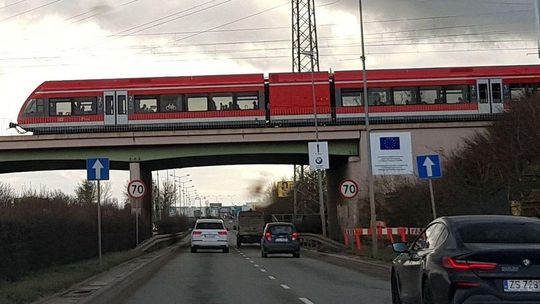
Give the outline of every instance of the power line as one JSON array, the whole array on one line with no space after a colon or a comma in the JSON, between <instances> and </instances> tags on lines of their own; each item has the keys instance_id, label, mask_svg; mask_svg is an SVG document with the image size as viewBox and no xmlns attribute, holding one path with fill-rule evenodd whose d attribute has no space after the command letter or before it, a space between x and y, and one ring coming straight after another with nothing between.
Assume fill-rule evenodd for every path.
<instances>
[{"instance_id":1,"label":"power line","mask_svg":"<svg viewBox=\"0 0 540 304\"><path fill-rule=\"evenodd\" d=\"M22 0L9 4L7 4L1 7L0 8L1 9L7 8L21 3L26 1L28 0Z\"/></svg>"},{"instance_id":2,"label":"power line","mask_svg":"<svg viewBox=\"0 0 540 304\"><path fill-rule=\"evenodd\" d=\"M0 19L0 22L3 22L10 19L20 16L33 11L40 9L44 7L49 6L58 2L63 1L61 0L55 0L53 1L52 1L34 8L18 13L14 15L9 16L3 19Z\"/></svg>"}]
</instances>

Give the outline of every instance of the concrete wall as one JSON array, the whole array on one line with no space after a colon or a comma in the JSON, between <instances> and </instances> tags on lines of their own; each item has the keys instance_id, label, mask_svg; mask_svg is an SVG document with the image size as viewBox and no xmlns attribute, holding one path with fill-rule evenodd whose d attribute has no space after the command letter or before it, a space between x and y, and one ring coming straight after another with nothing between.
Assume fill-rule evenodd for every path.
<instances>
[{"instance_id":1,"label":"concrete wall","mask_svg":"<svg viewBox=\"0 0 540 304\"><path fill-rule=\"evenodd\" d=\"M472 126L465 124L461 127L453 125L451 129L444 124L437 127L415 128L399 128L399 126L386 129L375 126L372 132L410 132L411 134L413 161L415 172L417 172L415 156L425 154L431 154L448 155L460 147L463 143L464 139L469 137L478 132L485 131L487 126ZM337 217L340 228L349 227L360 227L361 218L366 222L370 219L369 208L364 208L363 213L360 209L362 199L365 203L369 199L367 183L367 159L366 155L367 147L367 139L365 131L361 131L360 144L360 157L349 157L342 179L346 178L355 180L359 185L360 190L359 194L355 199L349 200L345 200L340 197L337 201ZM344 170L339 165L333 169L341 173ZM416 178L413 176L407 176L407 178Z\"/></svg>"}]
</instances>

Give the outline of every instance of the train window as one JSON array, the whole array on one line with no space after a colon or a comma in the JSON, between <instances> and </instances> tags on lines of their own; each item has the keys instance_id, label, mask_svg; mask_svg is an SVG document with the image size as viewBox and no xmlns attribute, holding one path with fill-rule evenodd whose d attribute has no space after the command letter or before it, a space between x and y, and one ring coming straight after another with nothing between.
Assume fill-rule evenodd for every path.
<instances>
[{"instance_id":1,"label":"train window","mask_svg":"<svg viewBox=\"0 0 540 304\"><path fill-rule=\"evenodd\" d=\"M160 98L160 112L177 112L182 110L183 106L183 96L181 95L161 95Z\"/></svg>"},{"instance_id":2,"label":"train window","mask_svg":"<svg viewBox=\"0 0 540 304\"><path fill-rule=\"evenodd\" d=\"M190 111L207 111L208 109L208 99L205 95L205 97L199 97L201 96L197 97L188 97L187 100L187 110Z\"/></svg>"},{"instance_id":3,"label":"train window","mask_svg":"<svg viewBox=\"0 0 540 304\"><path fill-rule=\"evenodd\" d=\"M157 98L148 96L149 97L137 96L135 98L135 111L136 113L157 112Z\"/></svg>"},{"instance_id":4,"label":"train window","mask_svg":"<svg viewBox=\"0 0 540 304\"><path fill-rule=\"evenodd\" d=\"M444 98L441 93L443 93L442 92L439 87L420 87L420 95L421 103L424 104L436 104L445 103Z\"/></svg>"},{"instance_id":5,"label":"train window","mask_svg":"<svg viewBox=\"0 0 540 304\"><path fill-rule=\"evenodd\" d=\"M500 83L491 83L492 93L492 102L495 103L502 103L502 87Z\"/></svg>"},{"instance_id":6,"label":"train window","mask_svg":"<svg viewBox=\"0 0 540 304\"><path fill-rule=\"evenodd\" d=\"M469 102L468 93L468 86L446 86L445 89L446 102L449 103L467 103Z\"/></svg>"},{"instance_id":7,"label":"train window","mask_svg":"<svg viewBox=\"0 0 540 304\"><path fill-rule=\"evenodd\" d=\"M217 110L230 110L234 108L233 103L233 97L232 95L230 96L214 96L210 97L210 101L209 108L210 111Z\"/></svg>"},{"instance_id":8,"label":"train window","mask_svg":"<svg viewBox=\"0 0 540 304\"><path fill-rule=\"evenodd\" d=\"M74 98L73 103L73 114L76 115L94 115L97 113L96 108L96 104L97 98L95 97L83 97L81 98Z\"/></svg>"},{"instance_id":9,"label":"train window","mask_svg":"<svg viewBox=\"0 0 540 304\"><path fill-rule=\"evenodd\" d=\"M530 97L534 94L535 90L532 84L511 84L510 87L511 100L514 101L518 101L525 98Z\"/></svg>"},{"instance_id":10,"label":"train window","mask_svg":"<svg viewBox=\"0 0 540 304\"><path fill-rule=\"evenodd\" d=\"M393 91L393 98L394 104L399 105L416 104L416 89L414 88L395 88Z\"/></svg>"},{"instance_id":11,"label":"train window","mask_svg":"<svg viewBox=\"0 0 540 304\"><path fill-rule=\"evenodd\" d=\"M343 107L360 106L363 104L362 99L362 95L361 91L357 90L342 90L341 93L341 97L342 105Z\"/></svg>"},{"instance_id":12,"label":"train window","mask_svg":"<svg viewBox=\"0 0 540 304\"><path fill-rule=\"evenodd\" d=\"M479 103L488 103L488 87L487 83L482 83L478 84L478 89L479 97L478 95Z\"/></svg>"},{"instance_id":13,"label":"train window","mask_svg":"<svg viewBox=\"0 0 540 304\"><path fill-rule=\"evenodd\" d=\"M43 114L44 112L44 100L42 99L31 99L29 104L28 105L25 110L25 114L29 116L37 115L39 114Z\"/></svg>"},{"instance_id":14,"label":"train window","mask_svg":"<svg viewBox=\"0 0 540 304\"><path fill-rule=\"evenodd\" d=\"M368 89L369 94L368 98L369 102L369 105L386 105L391 104L389 90L385 89Z\"/></svg>"},{"instance_id":15,"label":"train window","mask_svg":"<svg viewBox=\"0 0 540 304\"><path fill-rule=\"evenodd\" d=\"M245 94L240 95L240 94L236 96L236 108L241 110L258 109L259 109L259 105L258 94L256 93L252 93L243 95Z\"/></svg>"},{"instance_id":16,"label":"train window","mask_svg":"<svg viewBox=\"0 0 540 304\"><path fill-rule=\"evenodd\" d=\"M50 99L49 101L49 105L50 115L53 116L64 116L71 115L72 111L72 104L70 99Z\"/></svg>"}]
</instances>

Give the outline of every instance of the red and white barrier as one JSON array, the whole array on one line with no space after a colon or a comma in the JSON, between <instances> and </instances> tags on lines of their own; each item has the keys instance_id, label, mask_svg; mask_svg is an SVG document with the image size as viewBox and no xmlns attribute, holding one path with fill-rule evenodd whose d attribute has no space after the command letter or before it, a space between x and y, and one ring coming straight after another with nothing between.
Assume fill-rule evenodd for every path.
<instances>
[{"instance_id":1,"label":"red and white barrier","mask_svg":"<svg viewBox=\"0 0 540 304\"><path fill-rule=\"evenodd\" d=\"M401 242L407 242L408 236L414 236L418 235L422 232L423 228L412 228L404 227L388 228L378 227L376 232L378 239L382 239L384 235L391 244L395 242L394 236L399 236ZM355 245L356 250L362 250L362 236L371 236L372 234L371 228L345 228L343 231L344 241L344 245L347 247Z\"/></svg>"}]
</instances>

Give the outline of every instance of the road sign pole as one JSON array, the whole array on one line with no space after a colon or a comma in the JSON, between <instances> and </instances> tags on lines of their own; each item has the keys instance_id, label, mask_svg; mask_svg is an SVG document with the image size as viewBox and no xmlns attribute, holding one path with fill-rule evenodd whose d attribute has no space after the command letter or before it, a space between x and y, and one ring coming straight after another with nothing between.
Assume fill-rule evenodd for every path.
<instances>
[{"instance_id":1,"label":"road sign pole","mask_svg":"<svg viewBox=\"0 0 540 304\"><path fill-rule=\"evenodd\" d=\"M101 219L100 200L100 180L97 180L97 203L98 223L98 247L99 263L99 267L101 268L103 263L102 258L102 249L101 230Z\"/></svg>"},{"instance_id":2,"label":"road sign pole","mask_svg":"<svg viewBox=\"0 0 540 304\"><path fill-rule=\"evenodd\" d=\"M136 246L138 246L139 242L139 211L138 200L134 200L135 205L136 203L136 209L135 207L136 213L135 211L136 217Z\"/></svg>"},{"instance_id":3,"label":"road sign pole","mask_svg":"<svg viewBox=\"0 0 540 304\"><path fill-rule=\"evenodd\" d=\"M432 179L429 179L429 185L431 200L432 207L433 219L435 219L437 218L436 213L436 209L434 195L433 187L432 183Z\"/></svg>"},{"instance_id":4,"label":"road sign pole","mask_svg":"<svg viewBox=\"0 0 540 304\"><path fill-rule=\"evenodd\" d=\"M297 173L296 171L297 167L295 163L294 167L293 180L293 203L293 223L297 222L296 221L297 215L297 190L296 186L297 180Z\"/></svg>"}]
</instances>

